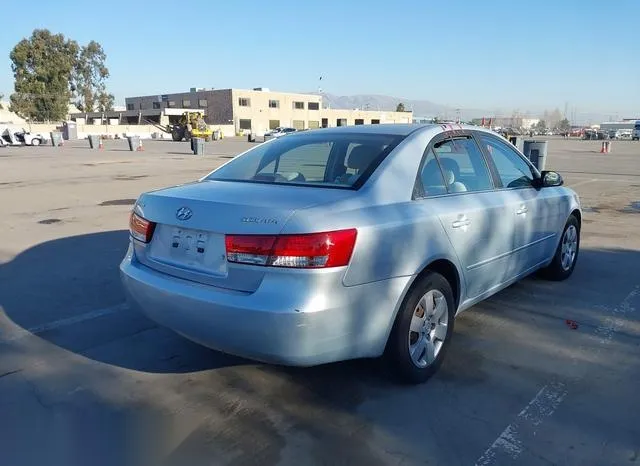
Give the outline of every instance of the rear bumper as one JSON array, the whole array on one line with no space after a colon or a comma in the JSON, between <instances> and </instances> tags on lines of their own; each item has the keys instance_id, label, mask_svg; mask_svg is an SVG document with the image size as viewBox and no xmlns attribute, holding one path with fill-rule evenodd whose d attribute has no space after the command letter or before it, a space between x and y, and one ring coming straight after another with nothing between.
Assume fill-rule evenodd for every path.
<instances>
[{"instance_id":1,"label":"rear bumper","mask_svg":"<svg viewBox=\"0 0 640 466\"><path fill-rule=\"evenodd\" d=\"M402 277L346 288L341 282L345 270L334 270L326 272L295 271L291 273L268 273L255 293L250 294L232 291L188 281L158 272L138 262L130 251L120 265L121 277L129 301L153 320L202 345L230 354L271 363L300 366L309 366L348 359L379 356L383 352L393 321L397 307L412 277Z\"/></svg>"}]
</instances>

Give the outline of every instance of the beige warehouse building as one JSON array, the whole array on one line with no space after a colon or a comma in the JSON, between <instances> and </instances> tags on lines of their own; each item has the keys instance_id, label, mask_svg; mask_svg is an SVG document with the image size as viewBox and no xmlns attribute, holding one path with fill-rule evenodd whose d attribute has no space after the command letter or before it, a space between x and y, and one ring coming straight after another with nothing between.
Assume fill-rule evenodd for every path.
<instances>
[{"instance_id":1,"label":"beige warehouse building","mask_svg":"<svg viewBox=\"0 0 640 466\"><path fill-rule=\"evenodd\" d=\"M134 122L137 114L145 115L144 119L154 121L161 124L168 124L171 120L171 114L177 114L184 110L201 110L205 112L205 119L210 126L223 128L231 127L236 134L254 133L258 135L280 126L294 127L299 130L350 125L396 123L412 123L412 112L376 111L353 109L330 109L323 106L322 95L276 92L265 88L245 89L200 89L192 88L189 92L126 98L126 111L118 113L130 123Z\"/></svg>"}]
</instances>

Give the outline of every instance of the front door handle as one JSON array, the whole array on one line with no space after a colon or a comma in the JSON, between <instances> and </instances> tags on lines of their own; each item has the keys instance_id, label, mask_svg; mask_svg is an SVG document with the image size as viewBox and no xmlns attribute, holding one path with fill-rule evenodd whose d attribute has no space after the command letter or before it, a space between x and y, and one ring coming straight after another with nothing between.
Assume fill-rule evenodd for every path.
<instances>
[{"instance_id":1,"label":"front door handle","mask_svg":"<svg viewBox=\"0 0 640 466\"><path fill-rule=\"evenodd\" d=\"M460 219L453 222L452 223L452 228L459 228L468 226L471 224L470 220L465 217L460 218Z\"/></svg>"},{"instance_id":2,"label":"front door handle","mask_svg":"<svg viewBox=\"0 0 640 466\"><path fill-rule=\"evenodd\" d=\"M523 205L516 211L516 215L523 215L527 213L528 212L528 208L527 207Z\"/></svg>"}]
</instances>

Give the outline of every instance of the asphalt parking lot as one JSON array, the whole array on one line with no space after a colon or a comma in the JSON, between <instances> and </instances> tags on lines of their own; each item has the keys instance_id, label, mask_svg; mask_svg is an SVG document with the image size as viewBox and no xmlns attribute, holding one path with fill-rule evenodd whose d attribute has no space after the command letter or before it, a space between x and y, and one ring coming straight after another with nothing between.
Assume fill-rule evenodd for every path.
<instances>
[{"instance_id":1,"label":"asphalt parking lot","mask_svg":"<svg viewBox=\"0 0 640 466\"><path fill-rule=\"evenodd\" d=\"M117 270L128 243L128 212L140 192L197 179L250 145L239 138L208 143L204 157L192 156L187 143L147 140L144 152L129 152L124 141L107 141L104 150L90 150L86 141L67 143L64 147L0 148L0 465L144 465L412 465L416 464L625 465L640 463L640 232L640 142L614 141L611 154L601 154L599 141L551 139L547 168L557 170L580 195L584 208L581 250L575 274L560 284L529 277L458 317L452 347L439 373L422 387L396 385L385 377L376 361L355 361L301 370L269 366L212 352L160 327L126 306Z\"/></svg>"}]
</instances>

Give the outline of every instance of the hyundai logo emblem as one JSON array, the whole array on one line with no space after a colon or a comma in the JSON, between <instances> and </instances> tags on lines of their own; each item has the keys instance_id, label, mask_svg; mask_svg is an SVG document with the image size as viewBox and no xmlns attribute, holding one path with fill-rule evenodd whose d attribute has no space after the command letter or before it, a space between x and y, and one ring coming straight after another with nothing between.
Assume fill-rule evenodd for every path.
<instances>
[{"instance_id":1,"label":"hyundai logo emblem","mask_svg":"<svg viewBox=\"0 0 640 466\"><path fill-rule=\"evenodd\" d=\"M178 209L176 213L176 217L178 220L185 221L191 218L193 213L192 210L187 207L182 207Z\"/></svg>"}]
</instances>

